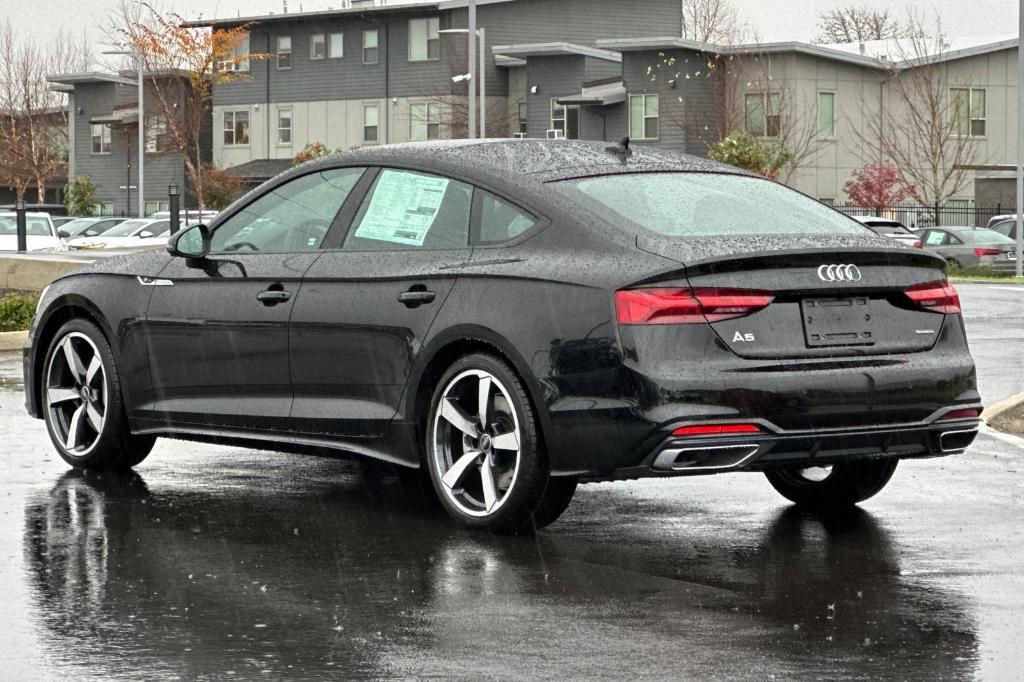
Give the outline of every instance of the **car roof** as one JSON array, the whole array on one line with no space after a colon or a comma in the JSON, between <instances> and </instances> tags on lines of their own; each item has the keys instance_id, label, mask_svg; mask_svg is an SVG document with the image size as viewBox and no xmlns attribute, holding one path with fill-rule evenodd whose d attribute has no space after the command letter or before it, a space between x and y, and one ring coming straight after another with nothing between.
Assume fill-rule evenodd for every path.
<instances>
[{"instance_id":1,"label":"car roof","mask_svg":"<svg viewBox=\"0 0 1024 682\"><path fill-rule=\"evenodd\" d=\"M45 212L26 212L26 217L45 218L50 218L50 214ZM10 211L0 212L0 217L16 217L16 212Z\"/></svg>"},{"instance_id":2,"label":"car roof","mask_svg":"<svg viewBox=\"0 0 1024 682\"><path fill-rule=\"evenodd\" d=\"M616 143L571 140L503 139L449 140L409 143L364 148L343 154L326 157L309 163L326 167L338 165L338 161L390 165L429 165L461 167L471 173L474 169L491 174L530 176L541 182L567 178L623 172L675 170L749 174L743 170L695 156L656 149L631 143L625 165L620 154L615 153Z\"/></svg>"}]
</instances>

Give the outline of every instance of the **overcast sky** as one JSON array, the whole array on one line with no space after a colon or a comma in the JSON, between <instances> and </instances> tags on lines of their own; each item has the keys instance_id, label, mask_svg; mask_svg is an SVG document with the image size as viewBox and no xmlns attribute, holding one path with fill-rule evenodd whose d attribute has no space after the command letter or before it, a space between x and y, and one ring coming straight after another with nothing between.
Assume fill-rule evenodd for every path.
<instances>
[{"instance_id":1,"label":"overcast sky","mask_svg":"<svg viewBox=\"0 0 1024 682\"><path fill-rule=\"evenodd\" d=\"M762 40L810 40L817 34L817 19L823 11L839 6L854 4L883 8L888 7L899 16L905 15L909 5L919 12L937 13L941 15L946 33L951 36L1005 35L1016 32L1018 0L927 0L910 3L867 0L732 0L746 20L755 26ZM77 32L85 30L96 41L102 41L102 34L98 27L106 13L116 4L116 0L3 0L3 15L8 16L21 36L51 37L60 27ZM282 11L282 0L164 0L159 4L192 19L201 13L205 18L263 14ZM339 0L289 0L289 11L324 9L340 5ZM623 0L623 2L641 2L645 0Z\"/></svg>"}]
</instances>

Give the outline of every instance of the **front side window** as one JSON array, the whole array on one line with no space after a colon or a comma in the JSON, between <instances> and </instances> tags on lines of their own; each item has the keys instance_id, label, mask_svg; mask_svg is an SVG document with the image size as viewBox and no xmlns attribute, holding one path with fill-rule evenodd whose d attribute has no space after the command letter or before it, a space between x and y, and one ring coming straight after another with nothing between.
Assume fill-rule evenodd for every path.
<instances>
[{"instance_id":1,"label":"front side window","mask_svg":"<svg viewBox=\"0 0 1024 682\"><path fill-rule=\"evenodd\" d=\"M363 49L362 62L367 65L376 64L379 62L378 30L369 30L363 32Z\"/></svg>"},{"instance_id":2,"label":"front side window","mask_svg":"<svg viewBox=\"0 0 1024 682\"><path fill-rule=\"evenodd\" d=\"M579 139L579 106L565 106L558 103L556 99L551 99L551 106L550 129L560 131L562 135L567 139Z\"/></svg>"},{"instance_id":3,"label":"front side window","mask_svg":"<svg viewBox=\"0 0 1024 682\"><path fill-rule=\"evenodd\" d=\"M439 21L438 17L409 19L409 52L408 57L409 61L418 61L437 60L440 56Z\"/></svg>"},{"instance_id":4,"label":"front side window","mask_svg":"<svg viewBox=\"0 0 1024 682\"><path fill-rule=\"evenodd\" d=\"M280 253L308 251L318 249L346 199L364 172L361 167L327 170L298 177L261 196L230 217L214 231L211 241L211 253L275 252Z\"/></svg>"},{"instance_id":5,"label":"front side window","mask_svg":"<svg viewBox=\"0 0 1024 682\"><path fill-rule=\"evenodd\" d=\"M343 247L347 250L365 251L463 248L468 247L472 189L469 185L443 177L407 171L384 169L378 176L354 221Z\"/></svg>"},{"instance_id":6,"label":"front side window","mask_svg":"<svg viewBox=\"0 0 1024 682\"><path fill-rule=\"evenodd\" d=\"M777 93L751 93L744 96L744 120L746 132L756 137L779 137L781 129L781 96Z\"/></svg>"},{"instance_id":7,"label":"front side window","mask_svg":"<svg viewBox=\"0 0 1024 682\"><path fill-rule=\"evenodd\" d=\"M437 103L419 103L410 105L410 140L417 141L440 139L440 128L441 105Z\"/></svg>"},{"instance_id":8,"label":"front side window","mask_svg":"<svg viewBox=\"0 0 1024 682\"><path fill-rule=\"evenodd\" d=\"M344 35L340 32L337 32L328 34L328 57L332 59L339 59L344 57Z\"/></svg>"},{"instance_id":9,"label":"front side window","mask_svg":"<svg viewBox=\"0 0 1024 682\"><path fill-rule=\"evenodd\" d=\"M240 110L236 111L228 111L224 112L224 118L223 137L225 146L237 146L249 144L249 114L248 110Z\"/></svg>"},{"instance_id":10,"label":"front side window","mask_svg":"<svg viewBox=\"0 0 1024 682\"><path fill-rule=\"evenodd\" d=\"M835 94L831 92L818 92L817 123L818 138L833 138L835 135L835 114L834 110Z\"/></svg>"},{"instance_id":11,"label":"front side window","mask_svg":"<svg viewBox=\"0 0 1024 682\"><path fill-rule=\"evenodd\" d=\"M659 135L659 95L630 95L630 138L635 139L657 139Z\"/></svg>"},{"instance_id":12,"label":"front side window","mask_svg":"<svg viewBox=\"0 0 1024 682\"><path fill-rule=\"evenodd\" d=\"M535 226L535 220L520 209L488 193L482 193L480 221L480 243L497 243L511 240Z\"/></svg>"},{"instance_id":13,"label":"front side window","mask_svg":"<svg viewBox=\"0 0 1024 682\"><path fill-rule=\"evenodd\" d=\"M321 33L322 34L312 34L310 40L310 60L320 60L325 59L327 50L326 39L326 35Z\"/></svg>"},{"instance_id":14,"label":"front side window","mask_svg":"<svg viewBox=\"0 0 1024 682\"><path fill-rule=\"evenodd\" d=\"M836 234L863 235L872 233L865 226L802 194L764 178L720 173L670 172L656 173L621 174L579 179L555 183L558 188L596 202L593 210L612 211L620 215L624 223L630 221L664 237L727 237L735 235L813 235Z\"/></svg>"},{"instance_id":15,"label":"front side window","mask_svg":"<svg viewBox=\"0 0 1024 682\"><path fill-rule=\"evenodd\" d=\"M288 108L278 110L278 119L277 123L278 139L278 144L286 145L291 144L292 138L292 110Z\"/></svg>"},{"instance_id":16,"label":"front side window","mask_svg":"<svg viewBox=\"0 0 1024 682\"><path fill-rule=\"evenodd\" d=\"M91 150L93 154L105 154L110 153L111 141L111 130L109 126L105 124L91 124Z\"/></svg>"},{"instance_id":17,"label":"front side window","mask_svg":"<svg viewBox=\"0 0 1024 682\"><path fill-rule=\"evenodd\" d=\"M277 39L277 68L283 70L292 68L292 44L290 36L279 36Z\"/></svg>"},{"instance_id":18,"label":"front side window","mask_svg":"<svg viewBox=\"0 0 1024 682\"><path fill-rule=\"evenodd\" d=\"M983 137L986 133L986 90L976 88L953 88L951 92L952 123L954 133L959 136L968 137Z\"/></svg>"},{"instance_id":19,"label":"front side window","mask_svg":"<svg viewBox=\"0 0 1024 682\"><path fill-rule=\"evenodd\" d=\"M364 105L364 130L363 141L366 143L377 143L379 136L379 106L375 105Z\"/></svg>"}]
</instances>

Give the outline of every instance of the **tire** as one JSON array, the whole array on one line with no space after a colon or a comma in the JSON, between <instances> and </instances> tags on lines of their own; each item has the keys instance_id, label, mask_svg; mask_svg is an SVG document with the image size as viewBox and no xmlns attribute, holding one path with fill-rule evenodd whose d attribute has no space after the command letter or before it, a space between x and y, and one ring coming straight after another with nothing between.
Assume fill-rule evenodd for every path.
<instances>
[{"instance_id":1,"label":"tire","mask_svg":"<svg viewBox=\"0 0 1024 682\"><path fill-rule=\"evenodd\" d=\"M74 319L64 324L55 335L46 353L40 382L44 417L49 435L60 456L74 468L89 470L123 470L131 468L144 460L155 443L155 437L131 435L123 401L119 376L110 347L103 333L93 323L80 319Z\"/></svg>"},{"instance_id":2,"label":"tire","mask_svg":"<svg viewBox=\"0 0 1024 682\"><path fill-rule=\"evenodd\" d=\"M834 465L825 477L813 476L809 473L820 469L800 468L769 470L764 473L771 485L783 496L801 507L818 511L838 511L851 508L858 503L872 497L884 488L891 478L898 464L896 458L858 461Z\"/></svg>"},{"instance_id":3,"label":"tire","mask_svg":"<svg viewBox=\"0 0 1024 682\"><path fill-rule=\"evenodd\" d=\"M576 479L552 478L537 424L536 416L521 382L508 365L497 357L486 354L473 354L458 360L443 375L436 386L424 424L425 459L437 497L447 512L465 527L500 533L528 533L554 522L568 506L576 489ZM481 419L481 405L488 414Z\"/></svg>"}]
</instances>

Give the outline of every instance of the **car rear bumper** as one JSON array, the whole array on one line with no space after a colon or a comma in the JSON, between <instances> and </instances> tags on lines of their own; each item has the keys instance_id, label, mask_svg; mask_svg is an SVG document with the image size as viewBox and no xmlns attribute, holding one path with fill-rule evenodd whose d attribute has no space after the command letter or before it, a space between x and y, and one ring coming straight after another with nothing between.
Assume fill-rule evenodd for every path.
<instances>
[{"instance_id":1,"label":"car rear bumper","mask_svg":"<svg viewBox=\"0 0 1024 682\"><path fill-rule=\"evenodd\" d=\"M638 465L618 469L611 476L600 479L625 479L722 473L731 471L754 470L758 471L772 468L826 466L854 460L889 457L900 458L936 457L962 453L973 441L981 425L980 419L943 420L943 415L956 407L939 410L924 423L870 427L799 431L786 431L764 421L754 422L763 430L759 433L722 437L703 436L684 438L672 436L670 428L663 439Z\"/></svg>"}]
</instances>

